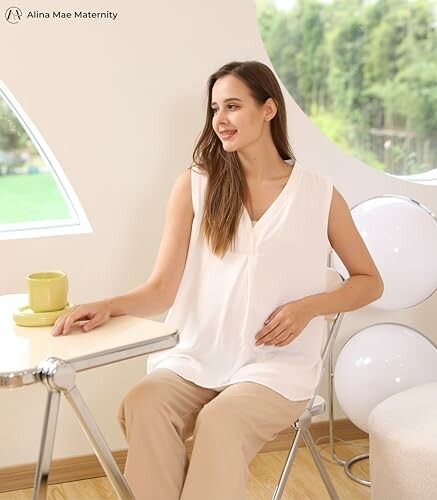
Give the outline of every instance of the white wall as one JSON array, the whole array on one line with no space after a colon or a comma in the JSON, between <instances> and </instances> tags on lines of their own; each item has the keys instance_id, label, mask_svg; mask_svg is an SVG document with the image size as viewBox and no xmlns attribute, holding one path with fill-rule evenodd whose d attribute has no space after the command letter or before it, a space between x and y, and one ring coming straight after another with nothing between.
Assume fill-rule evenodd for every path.
<instances>
[{"instance_id":1,"label":"white wall","mask_svg":"<svg viewBox=\"0 0 437 500\"><path fill-rule=\"evenodd\" d=\"M93 234L1 242L0 293L24 291L26 273L60 267L70 275L71 300L76 303L122 292L144 280L151 270L159 243L167 198L175 176L190 164L193 146L203 124L206 79L211 72L229 60L257 59L270 64L258 32L252 0L224 0L220 3L201 0L125 3L113 0L94 0L92 11L118 11L117 21L80 21L26 20L11 26L1 19L0 42L2 49L0 76L32 119L53 150L79 196L94 229ZM292 143L302 164L330 175L351 206L373 195L390 193L410 196L437 213L436 188L414 185L385 176L348 157L320 133L286 93ZM36 461L44 404L44 387L34 387L0 392L0 467ZM113 449L126 448L116 420L117 407L123 395L144 373L144 359L136 359L78 375L78 385ZM359 328L378 321L400 321L415 327L436 340L437 336L432 322L437 299L435 295L421 306L401 312L383 313L368 308L348 315L340 333L339 346ZM54 454L56 458L89 453L90 449L70 410L63 404ZM66 0L62 2L62 10L90 10L90 2ZM58 1L40 0L37 7L40 12L60 8ZM35 3L28 0L19 3L23 11L35 8Z\"/></svg>"}]
</instances>

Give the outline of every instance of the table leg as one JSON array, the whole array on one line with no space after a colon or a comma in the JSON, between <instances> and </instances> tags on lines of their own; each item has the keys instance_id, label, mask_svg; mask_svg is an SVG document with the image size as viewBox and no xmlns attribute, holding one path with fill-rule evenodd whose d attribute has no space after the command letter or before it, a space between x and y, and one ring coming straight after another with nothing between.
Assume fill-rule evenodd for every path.
<instances>
[{"instance_id":1,"label":"table leg","mask_svg":"<svg viewBox=\"0 0 437 500\"><path fill-rule=\"evenodd\" d=\"M134 497L124 477L120 471L110 450L93 417L75 384L76 373L72 365L64 361L57 358L48 358L41 363L39 367L39 376L42 382L52 391L62 391L78 417L81 426L92 446L107 476L120 499L125 500L133 500ZM36 497L34 492L34 500L43 500L46 496ZM53 428L53 440L55 428Z\"/></svg>"},{"instance_id":2,"label":"table leg","mask_svg":"<svg viewBox=\"0 0 437 500\"><path fill-rule=\"evenodd\" d=\"M91 444L99 460L101 465L105 472L118 496L123 500L133 500L134 497L124 477L121 473L113 456L90 411L76 386L64 393L67 399L74 410L83 430Z\"/></svg>"},{"instance_id":3,"label":"table leg","mask_svg":"<svg viewBox=\"0 0 437 500\"><path fill-rule=\"evenodd\" d=\"M48 389L48 393L45 412L38 460L34 483L33 500L45 500L47 496L48 478L51 462L53 450L60 399L60 392Z\"/></svg>"}]
</instances>

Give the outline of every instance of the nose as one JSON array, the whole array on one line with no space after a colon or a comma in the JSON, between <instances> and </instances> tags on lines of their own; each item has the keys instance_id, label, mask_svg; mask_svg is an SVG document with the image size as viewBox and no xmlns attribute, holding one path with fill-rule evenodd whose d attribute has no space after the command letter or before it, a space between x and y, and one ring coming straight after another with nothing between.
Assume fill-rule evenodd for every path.
<instances>
[{"instance_id":1,"label":"nose","mask_svg":"<svg viewBox=\"0 0 437 500\"><path fill-rule=\"evenodd\" d=\"M225 123L228 121L227 118L225 111L226 110L217 110L215 114L215 118L217 123Z\"/></svg>"}]
</instances>

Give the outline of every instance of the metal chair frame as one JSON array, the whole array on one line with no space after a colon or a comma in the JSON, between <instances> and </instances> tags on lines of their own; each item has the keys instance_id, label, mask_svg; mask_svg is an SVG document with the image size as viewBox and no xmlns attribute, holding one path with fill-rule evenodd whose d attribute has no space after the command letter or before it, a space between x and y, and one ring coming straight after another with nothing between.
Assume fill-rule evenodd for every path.
<instances>
[{"instance_id":1,"label":"metal chair frame","mask_svg":"<svg viewBox=\"0 0 437 500\"><path fill-rule=\"evenodd\" d=\"M339 499L333 484L319 454L309 429L312 421L312 417L326 412L326 403L323 397L317 395L321 382L327 366L332 359L331 354L335 340L343 318L345 313L341 312L334 315L327 315L325 318L329 326L326 340L322 355L322 368L319 381L314 392L315 396L310 399L302 415L292 425L296 432L295 432L287 458L273 496L271 500L281 500L301 439L303 439L312 456L326 488L331 499L335 500ZM328 272L336 281L339 285L344 280L340 273L332 268L328 268Z\"/></svg>"}]
</instances>

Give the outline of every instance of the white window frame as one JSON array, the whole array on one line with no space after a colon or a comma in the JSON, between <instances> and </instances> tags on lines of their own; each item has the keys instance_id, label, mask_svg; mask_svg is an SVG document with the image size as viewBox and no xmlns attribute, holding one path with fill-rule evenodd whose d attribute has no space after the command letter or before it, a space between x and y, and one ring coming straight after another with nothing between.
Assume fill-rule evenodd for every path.
<instances>
[{"instance_id":1,"label":"white window frame","mask_svg":"<svg viewBox=\"0 0 437 500\"><path fill-rule=\"evenodd\" d=\"M3 81L0 80L0 96L4 98L29 137L30 137L37 151L51 169L52 176L72 216L67 219L59 219L23 222L16 223L0 224L0 240L4 240L41 237L54 236L59 236L69 234L74 234L89 233L93 231L91 226L78 198L62 168L47 143L29 117L25 112Z\"/></svg>"}]
</instances>

